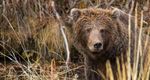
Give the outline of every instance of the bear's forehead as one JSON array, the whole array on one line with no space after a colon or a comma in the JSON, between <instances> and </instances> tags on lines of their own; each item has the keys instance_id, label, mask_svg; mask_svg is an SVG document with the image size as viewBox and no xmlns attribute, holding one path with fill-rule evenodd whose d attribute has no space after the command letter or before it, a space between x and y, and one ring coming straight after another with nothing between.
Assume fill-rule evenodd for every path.
<instances>
[{"instance_id":1,"label":"bear's forehead","mask_svg":"<svg viewBox=\"0 0 150 80\"><path fill-rule=\"evenodd\" d=\"M93 16L89 15L85 15L81 17L78 21L79 24L84 25L98 24L105 25L112 24L112 20L108 15L102 14L98 14Z\"/></svg>"},{"instance_id":2,"label":"bear's forehead","mask_svg":"<svg viewBox=\"0 0 150 80\"><path fill-rule=\"evenodd\" d=\"M97 26L98 27L105 27L105 28L110 26L111 24L111 26L114 25L114 22L111 16L111 11L109 10L93 9L84 9L86 10L82 10L81 13L80 17L79 18L75 23L76 28L75 26L75 28L80 29L80 28L93 27L93 25Z\"/></svg>"},{"instance_id":3,"label":"bear's forehead","mask_svg":"<svg viewBox=\"0 0 150 80\"><path fill-rule=\"evenodd\" d=\"M107 17L111 15L111 10L107 10L94 8L89 8L91 9L85 9L81 10L81 16L85 16L94 17L102 15L100 16L106 16Z\"/></svg>"},{"instance_id":4,"label":"bear's forehead","mask_svg":"<svg viewBox=\"0 0 150 80\"><path fill-rule=\"evenodd\" d=\"M110 10L96 9L92 9L94 8L90 9L86 9L81 11L81 15L79 21L84 21L82 22L91 21L89 22L94 21L106 22L110 22L112 19L111 18L111 14Z\"/></svg>"}]
</instances>

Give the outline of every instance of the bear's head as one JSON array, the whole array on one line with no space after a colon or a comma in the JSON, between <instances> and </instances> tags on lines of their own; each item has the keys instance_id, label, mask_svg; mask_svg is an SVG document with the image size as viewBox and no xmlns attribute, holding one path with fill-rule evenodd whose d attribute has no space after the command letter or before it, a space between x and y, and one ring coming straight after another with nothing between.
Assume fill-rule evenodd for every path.
<instances>
[{"instance_id":1,"label":"bear's head","mask_svg":"<svg viewBox=\"0 0 150 80\"><path fill-rule=\"evenodd\" d=\"M112 50L115 44L116 46L117 42L115 41L117 41L119 33L119 28L117 21L119 15L120 17L120 11L118 9L110 10L95 8L90 8L86 9L72 9L71 12L70 17L71 15L73 25L72 26L73 28L74 42L77 48L88 52L86 53L91 56L96 56L101 55L108 52L109 51L111 51L111 48ZM89 52L91 53L88 53Z\"/></svg>"}]
</instances>

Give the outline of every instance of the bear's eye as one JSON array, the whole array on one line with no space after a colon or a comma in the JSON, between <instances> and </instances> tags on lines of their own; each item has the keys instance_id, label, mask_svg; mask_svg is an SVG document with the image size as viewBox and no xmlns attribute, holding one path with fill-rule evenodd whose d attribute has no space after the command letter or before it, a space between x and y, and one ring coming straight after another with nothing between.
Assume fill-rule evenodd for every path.
<instances>
[{"instance_id":1,"label":"bear's eye","mask_svg":"<svg viewBox=\"0 0 150 80\"><path fill-rule=\"evenodd\" d=\"M91 32L92 28L87 28L86 30L87 32Z\"/></svg>"},{"instance_id":2,"label":"bear's eye","mask_svg":"<svg viewBox=\"0 0 150 80\"><path fill-rule=\"evenodd\" d=\"M107 31L105 29L101 29L100 32L101 33L105 33Z\"/></svg>"}]
</instances>

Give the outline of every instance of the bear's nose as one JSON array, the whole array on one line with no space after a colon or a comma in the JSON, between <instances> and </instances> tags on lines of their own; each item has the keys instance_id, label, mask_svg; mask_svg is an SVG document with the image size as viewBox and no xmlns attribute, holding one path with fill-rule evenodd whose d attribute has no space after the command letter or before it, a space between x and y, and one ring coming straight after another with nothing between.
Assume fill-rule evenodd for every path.
<instances>
[{"instance_id":1,"label":"bear's nose","mask_svg":"<svg viewBox=\"0 0 150 80\"><path fill-rule=\"evenodd\" d=\"M98 49L102 47L102 43L96 43L95 45L94 43L94 48Z\"/></svg>"}]
</instances>

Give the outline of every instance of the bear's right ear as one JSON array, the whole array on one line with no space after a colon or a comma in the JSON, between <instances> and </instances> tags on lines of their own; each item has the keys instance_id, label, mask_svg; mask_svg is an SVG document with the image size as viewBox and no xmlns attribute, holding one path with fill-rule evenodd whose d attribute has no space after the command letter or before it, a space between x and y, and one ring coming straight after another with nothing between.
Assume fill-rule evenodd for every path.
<instances>
[{"instance_id":1,"label":"bear's right ear","mask_svg":"<svg viewBox=\"0 0 150 80\"><path fill-rule=\"evenodd\" d=\"M70 15L70 19L71 17L72 21L76 22L74 21L77 21L81 14L81 11L79 9L75 8L73 8L72 10L71 8Z\"/></svg>"},{"instance_id":2,"label":"bear's right ear","mask_svg":"<svg viewBox=\"0 0 150 80\"><path fill-rule=\"evenodd\" d=\"M114 8L112 11L112 13L111 13L113 18L119 18L121 14L120 10L118 8Z\"/></svg>"}]
</instances>

